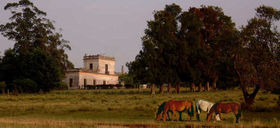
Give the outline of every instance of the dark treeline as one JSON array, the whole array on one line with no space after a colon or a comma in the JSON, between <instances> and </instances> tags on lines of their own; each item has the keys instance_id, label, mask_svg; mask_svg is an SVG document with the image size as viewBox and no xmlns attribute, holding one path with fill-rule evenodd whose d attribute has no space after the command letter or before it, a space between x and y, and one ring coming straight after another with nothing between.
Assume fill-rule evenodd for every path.
<instances>
[{"instance_id":1,"label":"dark treeline","mask_svg":"<svg viewBox=\"0 0 280 128\"><path fill-rule=\"evenodd\" d=\"M178 94L179 92L181 83L186 83L189 88L193 91L201 91L203 87L207 90L219 88L224 89L239 86L242 90L245 102L249 107L252 103L257 93L261 88L270 91L279 88L280 74L280 43L280 35L276 28L275 22L279 21L280 16L280 12L272 7L262 6L256 9L256 16L248 21L248 25L242 26L240 30L236 28L235 23L232 22L231 17L224 14L221 8L212 6L201 6L200 8L192 7L185 12L177 4L166 5L165 10L159 10L154 13L154 20L148 21L144 37L142 37L142 49L133 61L127 64L129 71L128 76L132 78L134 83L139 84L148 83L151 87L151 93L154 94L154 86L160 87L160 93L163 93L163 84L167 84L169 93L171 87L175 87ZM254 88L253 93L249 92L248 87Z\"/></svg>"},{"instance_id":2,"label":"dark treeline","mask_svg":"<svg viewBox=\"0 0 280 128\"><path fill-rule=\"evenodd\" d=\"M10 11L12 15L9 22L5 24L0 24L0 31L3 36L15 42L14 47L5 51L3 58L0 58L0 77L2 93L4 93L8 91L16 93L20 92L21 93L25 92L30 93L38 92L40 91L47 92L54 88L58 88L63 86L62 79L63 79L66 68L73 67L73 64L69 61L65 51L69 49L68 41L62 39L62 35L56 32L53 24L50 20L46 18L46 13L38 9L33 3L28 0L19 0L18 2L12 3L8 3L3 9Z\"/></svg>"}]
</instances>

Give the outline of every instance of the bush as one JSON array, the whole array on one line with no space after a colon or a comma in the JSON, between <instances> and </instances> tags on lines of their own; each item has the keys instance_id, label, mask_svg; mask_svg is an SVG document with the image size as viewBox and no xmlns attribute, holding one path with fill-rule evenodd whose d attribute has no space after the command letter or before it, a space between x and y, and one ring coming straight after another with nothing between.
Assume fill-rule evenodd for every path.
<instances>
[{"instance_id":1,"label":"bush","mask_svg":"<svg viewBox=\"0 0 280 128\"><path fill-rule=\"evenodd\" d=\"M68 89L68 85L64 82L61 82L58 87L54 88L57 90L67 90Z\"/></svg>"},{"instance_id":2,"label":"bush","mask_svg":"<svg viewBox=\"0 0 280 128\"><path fill-rule=\"evenodd\" d=\"M39 90L37 83L30 79L26 78L24 79L17 79L13 81L14 87L13 89L21 92L21 93L25 92L27 93L31 93L38 92Z\"/></svg>"}]
</instances>

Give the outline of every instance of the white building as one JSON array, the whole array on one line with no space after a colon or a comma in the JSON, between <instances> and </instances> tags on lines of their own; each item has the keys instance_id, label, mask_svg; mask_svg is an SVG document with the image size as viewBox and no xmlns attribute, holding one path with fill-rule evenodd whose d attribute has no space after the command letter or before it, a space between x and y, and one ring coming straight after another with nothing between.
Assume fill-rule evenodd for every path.
<instances>
[{"instance_id":1,"label":"white building","mask_svg":"<svg viewBox=\"0 0 280 128\"><path fill-rule=\"evenodd\" d=\"M115 72L115 58L106 56L104 56L97 54L99 55L88 55L90 56L85 55L83 59L84 63L84 67L83 68L75 69L71 69L67 71L65 80L64 81L68 86L71 89L82 89L86 87L87 86L91 86L93 87L97 85L115 85L119 83L118 79L118 75Z\"/></svg>"}]
</instances>

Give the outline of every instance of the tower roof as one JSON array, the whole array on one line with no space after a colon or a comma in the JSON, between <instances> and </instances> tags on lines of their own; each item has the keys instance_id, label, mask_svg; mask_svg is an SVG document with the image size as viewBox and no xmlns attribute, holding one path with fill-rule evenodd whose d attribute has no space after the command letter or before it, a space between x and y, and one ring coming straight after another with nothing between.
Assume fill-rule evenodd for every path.
<instances>
[{"instance_id":1,"label":"tower roof","mask_svg":"<svg viewBox=\"0 0 280 128\"><path fill-rule=\"evenodd\" d=\"M115 61L115 58L114 57L104 56L99 54L95 55L86 55L85 53L83 60L88 60L95 59L99 59L110 60Z\"/></svg>"}]
</instances>

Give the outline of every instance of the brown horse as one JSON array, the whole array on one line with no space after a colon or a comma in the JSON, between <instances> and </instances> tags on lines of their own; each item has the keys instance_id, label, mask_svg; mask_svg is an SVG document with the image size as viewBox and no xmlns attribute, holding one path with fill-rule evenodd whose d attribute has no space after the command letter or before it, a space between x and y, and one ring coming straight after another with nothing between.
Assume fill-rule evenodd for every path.
<instances>
[{"instance_id":1,"label":"brown horse","mask_svg":"<svg viewBox=\"0 0 280 128\"><path fill-rule=\"evenodd\" d=\"M221 120L222 120L221 113L228 113L233 112L235 115L236 119L236 123L239 123L239 120L241 116L241 105L237 103L231 102L233 103L217 103L214 105L213 106L210 110L210 111L207 115L207 121L209 122L211 120L213 112L214 114L214 111L216 115L219 114ZM215 118L214 119L215 121Z\"/></svg>"},{"instance_id":2,"label":"brown horse","mask_svg":"<svg viewBox=\"0 0 280 128\"><path fill-rule=\"evenodd\" d=\"M192 117L194 116L194 112L193 105L192 101L185 101L187 100L181 101L180 101L171 100L167 101L164 107L164 112L163 121L166 121L167 112L170 111L172 112L172 117L177 117L177 119L178 121L178 116L177 116L176 111L180 113L180 120L182 120L181 117L181 113L187 111L189 116L189 120L191 120L191 116Z\"/></svg>"}]
</instances>

